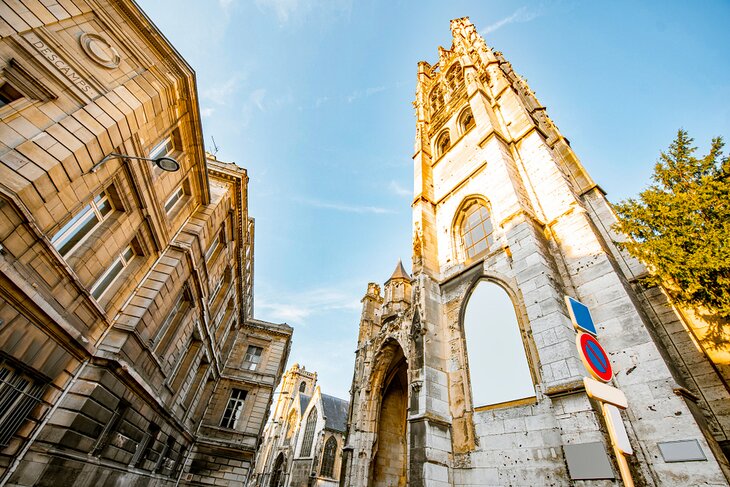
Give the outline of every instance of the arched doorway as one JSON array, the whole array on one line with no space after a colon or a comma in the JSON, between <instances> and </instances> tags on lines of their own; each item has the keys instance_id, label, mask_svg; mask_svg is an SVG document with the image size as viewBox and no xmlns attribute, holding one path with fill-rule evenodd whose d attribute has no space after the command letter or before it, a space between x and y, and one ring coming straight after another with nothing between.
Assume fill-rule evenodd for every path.
<instances>
[{"instance_id":1,"label":"arched doorway","mask_svg":"<svg viewBox=\"0 0 730 487\"><path fill-rule=\"evenodd\" d=\"M391 345L393 349L390 354L392 358L383 379L382 393L378 417L375 458L373 460L372 481L371 486L376 487L405 487L407 483L407 448L406 437L408 388L407 365L402 349L397 345Z\"/></svg>"},{"instance_id":2,"label":"arched doorway","mask_svg":"<svg viewBox=\"0 0 730 487\"><path fill-rule=\"evenodd\" d=\"M282 479L283 473L284 461L284 457L283 453L280 453L275 460L270 480L269 487L279 487Z\"/></svg>"}]
</instances>

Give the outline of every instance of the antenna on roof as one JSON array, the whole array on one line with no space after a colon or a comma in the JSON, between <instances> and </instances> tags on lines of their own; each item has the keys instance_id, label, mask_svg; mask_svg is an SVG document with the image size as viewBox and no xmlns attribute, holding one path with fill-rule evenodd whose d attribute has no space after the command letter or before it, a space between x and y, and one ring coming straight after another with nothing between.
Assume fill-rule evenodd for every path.
<instances>
[{"instance_id":1,"label":"antenna on roof","mask_svg":"<svg viewBox=\"0 0 730 487\"><path fill-rule=\"evenodd\" d=\"M211 134L212 144L213 142L213 146L214 152L213 150L213 155L217 155L218 150L219 152L219 148L217 145L213 136Z\"/></svg>"}]
</instances>

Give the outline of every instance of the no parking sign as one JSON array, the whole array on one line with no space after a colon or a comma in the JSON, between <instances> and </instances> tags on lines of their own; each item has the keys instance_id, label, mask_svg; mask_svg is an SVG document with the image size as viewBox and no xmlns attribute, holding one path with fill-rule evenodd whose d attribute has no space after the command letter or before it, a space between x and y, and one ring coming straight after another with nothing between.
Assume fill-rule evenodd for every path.
<instances>
[{"instance_id":1,"label":"no parking sign","mask_svg":"<svg viewBox=\"0 0 730 487\"><path fill-rule=\"evenodd\" d=\"M607 354L595 337L587 333L579 333L576 337L576 345L580 356L586 368L591 374L595 378L604 382L609 382L613 376L612 366Z\"/></svg>"}]
</instances>

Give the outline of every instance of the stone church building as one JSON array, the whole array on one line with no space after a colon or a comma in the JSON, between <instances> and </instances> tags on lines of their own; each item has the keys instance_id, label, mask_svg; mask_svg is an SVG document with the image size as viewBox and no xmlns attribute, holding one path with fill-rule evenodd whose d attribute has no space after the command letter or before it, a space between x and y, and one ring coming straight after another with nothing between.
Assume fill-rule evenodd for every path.
<instances>
[{"instance_id":1,"label":"stone church building","mask_svg":"<svg viewBox=\"0 0 730 487\"><path fill-rule=\"evenodd\" d=\"M0 486L119 486L242 485L248 477L274 392L288 358L292 329L288 326L253 319L253 221L248 212L248 174L243 168L205 154L194 72L132 0L0 1Z\"/></svg>"},{"instance_id":2,"label":"stone church building","mask_svg":"<svg viewBox=\"0 0 730 487\"><path fill-rule=\"evenodd\" d=\"M451 21L453 43L449 49L440 48L437 63L419 62L417 75L413 218L413 275L399 265L384 287L369 283L362 306L341 486L358 487L508 485L624 485L599 404L587 395L583 380L588 374L578 354L575 332L564 297L570 296L588 305L615 372L612 383L628 397L628 407L620 415L634 454L628 456L628 470L636 485L727 485L730 474L727 457L730 428L730 400L727 364L718 363L703 345L701 319L669 304L660 288L645 289L638 280L647 270L638 262L617 249L613 209L528 86L501 54L488 47L467 18Z\"/></svg>"},{"instance_id":3,"label":"stone church building","mask_svg":"<svg viewBox=\"0 0 730 487\"><path fill-rule=\"evenodd\" d=\"M278 397L271 417L265 428L254 472L248 486L263 487L338 487L340 480L341 463L349 402L323 393L317 383L317 373L309 371L295 363L284 375L280 385Z\"/></svg>"}]
</instances>

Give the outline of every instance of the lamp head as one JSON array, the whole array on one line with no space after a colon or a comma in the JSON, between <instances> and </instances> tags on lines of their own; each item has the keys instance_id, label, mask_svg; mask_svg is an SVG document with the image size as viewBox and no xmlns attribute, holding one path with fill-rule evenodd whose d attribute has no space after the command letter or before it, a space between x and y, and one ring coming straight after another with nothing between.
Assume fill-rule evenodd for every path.
<instances>
[{"instance_id":1,"label":"lamp head","mask_svg":"<svg viewBox=\"0 0 730 487\"><path fill-rule=\"evenodd\" d=\"M172 172L177 172L180 168L180 163L173 158L169 157L161 157L154 160L154 161L159 168L165 171Z\"/></svg>"}]
</instances>

